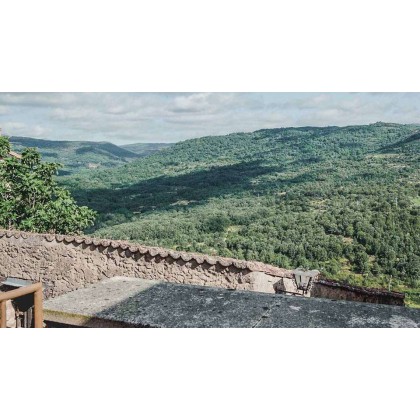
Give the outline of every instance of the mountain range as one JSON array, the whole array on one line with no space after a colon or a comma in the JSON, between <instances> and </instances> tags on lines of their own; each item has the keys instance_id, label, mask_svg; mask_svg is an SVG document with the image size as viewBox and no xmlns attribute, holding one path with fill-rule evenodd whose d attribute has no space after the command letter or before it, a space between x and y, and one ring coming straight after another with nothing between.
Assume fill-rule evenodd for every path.
<instances>
[{"instance_id":1,"label":"mountain range","mask_svg":"<svg viewBox=\"0 0 420 420\"><path fill-rule=\"evenodd\" d=\"M68 141L48 140L25 137L21 137L11 136L10 140L13 150L17 152L21 152L26 148L37 148L42 155L45 161L52 161L61 163L63 166L60 171L60 175L66 175L86 169L110 168L119 166L132 161L140 157L149 155L169 145L165 143L141 143L122 146L121 147L109 142L77 141Z\"/></svg>"},{"instance_id":2,"label":"mountain range","mask_svg":"<svg viewBox=\"0 0 420 420\"><path fill-rule=\"evenodd\" d=\"M306 267L320 270L325 276L352 284L387 288L412 292L420 290L420 195L420 126L377 123L365 126L280 128L187 140L118 167L74 174L60 179L72 192L80 204L85 204L98 212L96 224L89 233L101 237L130 240L145 244L265 262L287 268Z\"/></svg>"},{"instance_id":3,"label":"mountain range","mask_svg":"<svg viewBox=\"0 0 420 420\"><path fill-rule=\"evenodd\" d=\"M420 125L376 124L342 127L291 127L192 139L174 144L152 143L118 146L111 143L56 141L16 137L11 138L13 150L20 152L26 147L37 147L46 160L61 162L64 166L57 181L69 188L78 202L97 211L96 223L88 233L94 236L128 240L149 245L264 262L286 268L306 267L320 270L324 276L351 284L398 290L408 293L408 304L420 306Z\"/></svg>"}]
</instances>

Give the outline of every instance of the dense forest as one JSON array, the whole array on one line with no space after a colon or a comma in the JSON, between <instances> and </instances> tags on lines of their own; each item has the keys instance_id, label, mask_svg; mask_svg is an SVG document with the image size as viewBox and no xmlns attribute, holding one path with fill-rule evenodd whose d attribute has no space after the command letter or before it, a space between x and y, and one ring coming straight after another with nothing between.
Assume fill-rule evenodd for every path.
<instances>
[{"instance_id":1,"label":"dense forest","mask_svg":"<svg viewBox=\"0 0 420 420\"><path fill-rule=\"evenodd\" d=\"M171 146L171 143L136 143L132 144L128 144L120 146L122 148L129 151L134 153L139 157L147 156L156 152L163 149Z\"/></svg>"},{"instance_id":2,"label":"dense forest","mask_svg":"<svg viewBox=\"0 0 420 420\"><path fill-rule=\"evenodd\" d=\"M321 270L327 277L350 283L406 291L414 302L420 289L420 160L420 126L377 123L366 126L282 128L195 139L178 143L159 152L117 168L77 174L61 178L79 202L99 212L96 223L90 233L102 237L128 240L178 249L260 261L288 268L300 266Z\"/></svg>"}]
</instances>

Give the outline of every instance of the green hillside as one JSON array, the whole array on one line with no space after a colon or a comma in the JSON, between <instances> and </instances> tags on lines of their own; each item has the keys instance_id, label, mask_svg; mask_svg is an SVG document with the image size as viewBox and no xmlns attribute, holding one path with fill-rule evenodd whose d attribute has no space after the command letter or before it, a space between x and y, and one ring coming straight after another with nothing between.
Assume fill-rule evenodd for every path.
<instances>
[{"instance_id":1,"label":"green hillside","mask_svg":"<svg viewBox=\"0 0 420 420\"><path fill-rule=\"evenodd\" d=\"M64 165L59 175L69 174L77 172L84 169L113 168L129 162L139 157L154 153L157 149L155 145L143 144L143 151L139 154L107 142L71 141L58 141L46 140L23 137L11 137L10 140L14 151L20 152L27 147L33 147L38 149L42 155L45 161L58 162Z\"/></svg>"},{"instance_id":2,"label":"green hillside","mask_svg":"<svg viewBox=\"0 0 420 420\"><path fill-rule=\"evenodd\" d=\"M171 143L137 143L133 144L129 144L120 146L122 148L129 151L134 153L139 157L147 156L158 151L159 151L172 145Z\"/></svg>"},{"instance_id":3,"label":"green hillside","mask_svg":"<svg viewBox=\"0 0 420 420\"><path fill-rule=\"evenodd\" d=\"M303 266L320 269L326 276L351 283L411 291L420 290L420 212L419 201L420 173L419 150L420 126L378 123L367 126L284 128L195 139L178 143L167 149L117 168L62 178L81 204L87 205L98 211L99 215L93 234L97 236L135 241L146 244L261 261L288 268Z\"/></svg>"}]
</instances>

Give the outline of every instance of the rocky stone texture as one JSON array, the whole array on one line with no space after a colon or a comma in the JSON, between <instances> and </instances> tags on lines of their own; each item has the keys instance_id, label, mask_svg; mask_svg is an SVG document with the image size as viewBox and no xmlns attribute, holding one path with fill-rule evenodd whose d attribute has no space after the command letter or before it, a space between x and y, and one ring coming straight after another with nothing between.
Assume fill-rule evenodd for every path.
<instances>
[{"instance_id":1,"label":"rocky stone texture","mask_svg":"<svg viewBox=\"0 0 420 420\"><path fill-rule=\"evenodd\" d=\"M298 328L309 327L314 328L377 327L420 327L420 310L394 306L342 301L338 302L325 299L315 299L295 296L277 295L190 285L181 285L164 282L119 277L105 280L82 289L48 300L45 304L45 318L47 326L121 327L152 327L175 328L201 327L214 328L270 328L289 327Z\"/></svg>"},{"instance_id":2,"label":"rocky stone texture","mask_svg":"<svg viewBox=\"0 0 420 420\"><path fill-rule=\"evenodd\" d=\"M311 297L310 290L306 291L306 292L298 290L296 283L293 278L289 278L285 277L279 280L274 286L276 293L281 293L295 295L299 295L307 297Z\"/></svg>"},{"instance_id":3,"label":"rocky stone texture","mask_svg":"<svg viewBox=\"0 0 420 420\"><path fill-rule=\"evenodd\" d=\"M159 248L145 247L119 241L113 241L82 237L41 234L11 231L0 231L0 276L11 276L45 283L45 297L57 296L96 282L102 279L117 276L142 277L154 280L164 280L168 282L216 286L229 289L258 290L275 293L273 284L283 276L291 276L290 271L256 262L243 261L219 257L178 252ZM251 275L254 271L266 275L265 279Z\"/></svg>"}]
</instances>

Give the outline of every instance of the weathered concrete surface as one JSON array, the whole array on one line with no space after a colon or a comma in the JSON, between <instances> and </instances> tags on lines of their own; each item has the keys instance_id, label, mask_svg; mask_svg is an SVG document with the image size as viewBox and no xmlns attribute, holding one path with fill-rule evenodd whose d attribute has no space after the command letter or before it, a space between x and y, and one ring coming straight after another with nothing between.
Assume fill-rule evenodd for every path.
<instances>
[{"instance_id":1,"label":"weathered concrete surface","mask_svg":"<svg viewBox=\"0 0 420 420\"><path fill-rule=\"evenodd\" d=\"M133 327L211 327L215 328L230 327L242 328L247 327L341 327L420 327L420 310L396 306L330 300L222 289L189 285L180 285L156 281L116 277L49 300L45 302L45 321L90 327L106 326Z\"/></svg>"}]
</instances>

